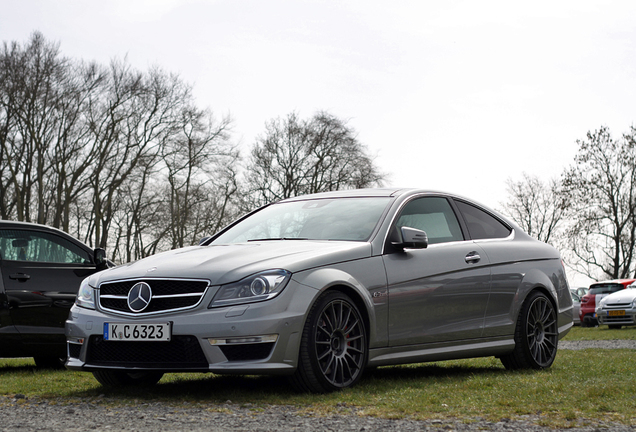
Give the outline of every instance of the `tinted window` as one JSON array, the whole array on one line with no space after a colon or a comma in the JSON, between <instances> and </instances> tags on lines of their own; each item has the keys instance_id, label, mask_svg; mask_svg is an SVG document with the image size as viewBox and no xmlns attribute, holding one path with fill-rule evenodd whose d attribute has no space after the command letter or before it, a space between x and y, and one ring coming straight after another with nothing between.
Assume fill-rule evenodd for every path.
<instances>
[{"instance_id":1,"label":"tinted window","mask_svg":"<svg viewBox=\"0 0 636 432\"><path fill-rule=\"evenodd\" d=\"M592 285L589 290L588 294L594 295L599 294L609 294L623 289L625 287L621 284L605 284L601 285Z\"/></svg>"},{"instance_id":2,"label":"tinted window","mask_svg":"<svg viewBox=\"0 0 636 432\"><path fill-rule=\"evenodd\" d=\"M455 201L462 214L467 225L468 230L472 239L504 238L509 236L511 231L509 228L497 219L486 212L472 205L459 201Z\"/></svg>"},{"instance_id":3,"label":"tinted window","mask_svg":"<svg viewBox=\"0 0 636 432\"><path fill-rule=\"evenodd\" d=\"M50 233L25 230L0 230L0 253L3 259L16 261L39 262L78 264L91 264L90 255L84 250L66 239Z\"/></svg>"},{"instance_id":4,"label":"tinted window","mask_svg":"<svg viewBox=\"0 0 636 432\"><path fill-rule=\"evenodd\" d=\"M454 241L463 241L463 236L459 224L454 212L447 199L439 197L426 197L413 200L408 203L401 212L396 225L398 229L404 226L421 230L426 232L430 244Z\"/></svg>"}]
</instances>

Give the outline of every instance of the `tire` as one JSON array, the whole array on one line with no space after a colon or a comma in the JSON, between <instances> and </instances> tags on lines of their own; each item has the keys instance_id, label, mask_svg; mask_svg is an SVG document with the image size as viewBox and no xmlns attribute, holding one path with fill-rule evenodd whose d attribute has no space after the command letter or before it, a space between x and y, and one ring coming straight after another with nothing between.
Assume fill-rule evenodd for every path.
<instances>
[{"instance_id":1,"label":"tire","mask_svg":"<svg viewBox=\"0 0 636 432\"><path fill-rule=\"evenodd\" d=\"M64 369L65 367L66 358L51 356L37 356L33 358L37 368L46 369Z\"/></svg>"},{"instance_id":2,"label":"tire","mask_svg":"<svg viewBox=\"0 0 636 432\"><path fill-rule=\"evenodd\" d=\"M92 371L93 375L102 386L113 388L135 386L151 386L157 383L162 377L164 373L162 372L151 372L147 371L137 372L129 372L117 370L101 370L97 371Z\"/></svg>"},{"instance_id":3,"label":"tire","mask_svg":"<svg viewBox=\"0 0 636 432\"><path fill-rule=\"evenodd\" d=\"M321 296L316 302L311 309L304 327L300 347L297 369L290 379L293 386L302 392L323 393L330 392L350 387L356 384L361 377L366 366L368 356L367 335L364 321L354 302L346 294L336 291L329 291Z\"/></svg>"},{"instance_id":4,"label":"tire","mask_svg":"<svg viewBox=\"0 0 636 432\"><path fill-rule=\"evenodd\" d=\"M523 304L518 317L514 336L515 346L513 352L499 358L507 369L541 369L550 367L556 357L558 342L558 324L555 309L550 299L543 292L533 291L528 297Z\"/></svg>"}]
</instances>

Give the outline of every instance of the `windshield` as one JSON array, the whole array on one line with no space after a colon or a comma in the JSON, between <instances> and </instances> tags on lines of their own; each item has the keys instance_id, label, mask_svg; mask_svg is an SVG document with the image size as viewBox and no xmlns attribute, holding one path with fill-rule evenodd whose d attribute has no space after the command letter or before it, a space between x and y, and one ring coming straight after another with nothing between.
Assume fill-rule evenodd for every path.
<instances>
[{"instance_id":1,"label":"windshield","mask_svg":"<svg viewBox=\"0 0 636 432\"><path fill-rule=\"evenodd\" d=\"M252 215L229 229L214 240L211 244L224 244L263 240L330 240L367 241L391 199L383 197L359 198L322 199L279 203L271 205Z\"/></svg>"}]
</instances>

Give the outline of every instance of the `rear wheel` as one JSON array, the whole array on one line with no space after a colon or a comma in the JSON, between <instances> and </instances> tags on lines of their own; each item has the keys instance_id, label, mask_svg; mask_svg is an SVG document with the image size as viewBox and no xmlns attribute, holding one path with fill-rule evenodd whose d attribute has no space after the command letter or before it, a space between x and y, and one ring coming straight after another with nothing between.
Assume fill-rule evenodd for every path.
<instances>
[{"instance_id":1,"label":"rear wheel","mask_svg":"<svg viewBox=\"0 0 636 432\"><path fill-rule=\"evenodd\" d=\"M366 365L368 355L366 331L364 322L358 309L350 297L341 292L331 291L319 298L312 308L303 331L297 369L291 379L292 384L299 390L320 393L328 392L353 386L360 378Z\"/></svg>"},{"instance_id":2,"label":"rear wheel","mask_svg":"<svg viewBox=\"0 0 636 432\"><path fill-rule=\"evenodd\" d=\"M92 373L99 383L106 387L148 386L156 384L162 377L164 373L162 372L152 372L148 371L136 372L130 372L115 370L101 370L97 371L93 371Z\"/></svg>"},{"instance_id":3,"label":"rear wheel","mask_svg":"<svg viewBox=\"0 0 636 432\"><path fill-rule=\"evenodd\" d=\"M539 291L535 291L528 296L521 309L517 322L515 333L515 347L513 352L499 358L507 369L540 369L550 367L556 357L558 341L558 329L556 313L553 304L547 296Z\"/></svg>"}]
</instances>

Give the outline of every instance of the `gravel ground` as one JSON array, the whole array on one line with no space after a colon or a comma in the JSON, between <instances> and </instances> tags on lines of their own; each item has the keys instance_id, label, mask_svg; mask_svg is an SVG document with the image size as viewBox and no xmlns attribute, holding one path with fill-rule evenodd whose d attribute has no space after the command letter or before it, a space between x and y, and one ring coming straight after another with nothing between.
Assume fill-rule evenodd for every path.
<instances>
[{"instance_id":1,"label":"gravel ground","mask_svg":"<svg viewBox=\"0 0 636 432\"><path fill-rule=\"evenodd\" d=\"M23 395L0 396L0 431L62 431L69 432L98 430L140 432L167 430L195 432L202 431L396 431L545 431L555 430L539 426L541 415L523 416L514 420L502 419L497 422L490 422L480 418L469 418L419 421L382 419L357 415L356 408L340 405L338 414L326 417L311 416L301 413L297 407L285 406L249 406L234 404L230 401L219 405L146 403L135 406L117 406L115 398L100 397L89 401L75 401L28 398ZM627 348L636 349L636 341L560 341L560 349L610 348ZM635 428L618 424L602 422L590 422L580 418L575 428L576 432L591 431L635 431ZM562 429L569 432L574 429Z\"/></svg>"},{"instance_id":2,"label":"gravel ground","mask_svg":"<svg viewBox=\"0 0 636 432\"><path fill-rule=\"evenodd\" d=\"M628 349L636 349L636 340L599 340L595 341L559 341L558 349L574 350L578 350L590 348L611 349L617 349L621 348Z\"/></svg>"}]
</instances>

